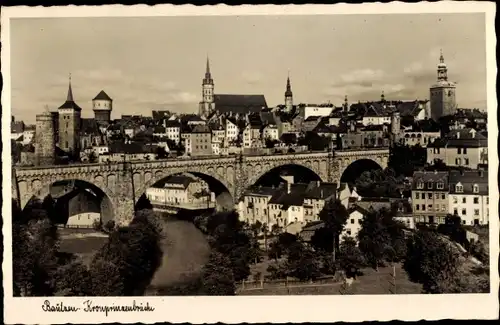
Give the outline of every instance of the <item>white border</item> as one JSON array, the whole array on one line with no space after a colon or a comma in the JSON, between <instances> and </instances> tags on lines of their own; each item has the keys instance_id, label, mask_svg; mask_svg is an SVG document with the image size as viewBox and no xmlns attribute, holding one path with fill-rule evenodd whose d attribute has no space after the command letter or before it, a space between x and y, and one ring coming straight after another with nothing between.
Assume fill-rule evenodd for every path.
<instances>
[{"instance_id":1,"label":"white border","mask_svg":"<svg viewBox=\"0 0 500 325\"><path fill-rule=\"evenodd\" d=\"M498 194L497 177L498 164L497 147L497 102L495 94L496 74L496 39L494 27L495 4L486 2L445 2L432 3L424 2L411 4L396 2L386 4L374 3L358 5L343 4L333 5L244 6L232 7L224 5L198 7L190 5L179 6L167 5L148 6L142 5L132 6L112 5L96 7L85 6L49 7L18 7L2 8L1 17L3 49L1 58L4 86L2 94L3 198L2 215L11 216L11 179L10 130L11 89L10 70L10 18L61 17L91 17L230 15L270 15L347 14L460 13L481 12L486 14L487 64L487 94L489 145L491 216L490 228L491 294L366 296L317 296L205 297L151 297L129 298L123 297L93 298L94 303L105 304L130 303L134 300L154 306L156 311L149 313L111 313L108 317L101 313L47 313L40 310L45 298L12 298L12 280L11 219L5 216L3 231L4 239L4 309L5 323L41 324L90 323L118 322L127 323L138 322L149 323L163 321L175 323L186 322L196 323L287 322L317 322L378 320L383 321L398 319L412 321L424 319L433 320L449 318L454 319L496 319L498 315L498 291L499 285L497 272L499 243L498 236ZM63 301L67 305L79 305L89 298L49 298L52 304Z\"/></svg>"}]
</instances>

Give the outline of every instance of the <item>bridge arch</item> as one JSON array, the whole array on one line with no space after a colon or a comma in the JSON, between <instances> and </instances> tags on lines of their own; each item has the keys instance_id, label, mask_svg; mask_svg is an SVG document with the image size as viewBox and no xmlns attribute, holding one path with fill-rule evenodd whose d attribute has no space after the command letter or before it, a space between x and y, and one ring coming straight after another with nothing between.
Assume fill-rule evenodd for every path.
<instances>
[{"instance_id":1,"label":"bridge arch","mask_svg":"<svg viewBox=\"0 0 500 325\"><path fill-rule=\"evenodd\" d=\"M107 187L98 185L91 181L77 178L70 178L61 180L53 180L43 183L37 179L33 180L31 186L32 191L25 194L20 203L23 210L31 202L38 200L42 201L50 195L56 200L56 206L62 207L68 204L71 199L82 193L88 193L87 197L95 199L94 203L97 204L99 212L99 219L104 223L115 219L114 209L114 205L112 200L113 196L111 192ZM70 217L68 210L68 215L61 218L66 217L66 223ZM93 217L97 218L97 211L93 211L94 215ZM23 180L19 183L23 186Z\"/></svg>"},{"instance_id":2,"label":"bridge arch","mask_svg":"<svg viewBox=\"0 0 500 325\"><path fill-rule=\"evenodd\" d=\"M344 167L341 173L340 180L341 183L348 183L353 184L361 175L364 171L381 170L385 168L380 163L373 159L369 158L361 158L363 159L358 159L351 162L350 164L343 166Z\"/></svg>"},{"instance_id":3,"label":"bridge arch","mask_svg":"<svg viewBox=\"0 0 500 325\"><path fill-rule=\"evenodd\" d=\"M175 171L168 173L157 171L153 177L143 183L135 192L135 201L136 207L140 207L143 201L146 197L146 192L148 188L155 187L161 187L170 179L175 176L182 175L191 175L197 177L207 184L210 191L211 192L215 193L215 198L218 208L230 209L234 209L234 189L230 182L229 175L227 180L223 178L225 172L231 174L232 168L228 171L227 169L224 171L217 169L213 170L221 175L213 175L215 173L195 171Z\"/></svg>"},{"instance_id":4,"label":"bridge arch","mask_svg":"<svg viewBox=\"0 0 500 325\"><path fill-rule=\"evenodd\" d=\"M252 169L254 173L248 173L254 176L249 177L248 186L255 185L261 185L266 186L275 185L279 185L278 183L282 181L282 176L293 176L293 183L316 181L327 181L322 179L319 172L315 171L314 165L312 162L308 164L303 164L293 162L295 163L288 163L276 166L273 166L256 164Z\"/></svg>"}]
</instances>

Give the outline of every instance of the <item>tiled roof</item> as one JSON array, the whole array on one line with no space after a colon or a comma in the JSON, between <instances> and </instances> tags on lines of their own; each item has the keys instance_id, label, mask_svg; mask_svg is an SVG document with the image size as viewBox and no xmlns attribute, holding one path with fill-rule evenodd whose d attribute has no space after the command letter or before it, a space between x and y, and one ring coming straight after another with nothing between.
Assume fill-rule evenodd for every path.
<instances>
[{"instance_id":1,"label":"tiled roof","mask_svg":"<svg viewBox=\"0 0 500 325\"><path fill-rule=\"evenodd\" d=\"M101 90L98 94L93 100L105 100L112 101L112 99L103 91L105 90Z\"/></svg>"},{"instance_id":2,"label":"tiled roof","mask_svg":"<svg viewBox=\"0 0 500 325\"><path fill-rule=\"evenodd\" d=\"M305 197L305 198L318 199L325 199L336 195L337 191L337 184L333 183L326 183L322 182L318 184L318 182L310 182L306 190Z\"/></svg>"},{"instance_id":3,"label":"tiled roof","mask_svg":"<svg viewBox=\"0 0 500 325\"><path fill-rule=\"evenodd\" d=\"M72 109L77 111L81 111L83 109L77 105L74 101L67 101L58 108L60 109Z\"/></svg>"},{"instance_id":4,"label":"tiled roof","mask_svg":"<svg viewBox=\"0 0 500 325\"><path fill-rule=\"evenodd\" d=\"M276 124L274 113L273 113L269 111L264 111L260 112L260 115L262 123L267 125L272 124Z\"/></svg>"},{"instance_id":5,"label":"tiled roof","mask_svg":"<svg viewBox=\"0 0 500 325\"><path fill-rule=\"evenodd\" d=\"M195 125L192 129L191 133L211 133L211 132L210 128L206 125Z\"/></svg>"},{"instance_id":6,"label":"tiled roof","mask_svg":"<svg viewBox=\"0 0 500 325\"><path fill-rule=\"evenodd\" d=\"M413 173L412 186L412 190L419 190L448 191L449 185L448 172L426 171L417 171ZM424 188L418 188L418 184L423 181ZM443 184L443 188L438 189L437 184L441 182ZM433 188L429 188L428 184L431 184Z\"/></svg>"},{"instance_id":7,"label":"tiled roof","mask_svg":"<svg viewBox=\"0 0 500 325\"><path fill-rule=\"evenodd\" d=\"M165 188L168 188L170 184L173 185L181 185L185 188L186 188L192 183L196 180L191 177L184 175L176 175L168 178L168 179L165 183Z\"/></svg>"},{"instance_id":8,"label":"tiled roof","mask_svg":"<svg viewBox=\"0 0 500 325\"><path fill-rule=\"evenodd\" d=\"M166 133L166 131L165 127L161 126L155 126L153 130L153 133L158 133L162 134Z\"/></svg>"},{"instance_id":9,"label":"tiled roof","mask_svg":"<svg viewBox=\"0 0 500 325\"><path fill-rule=\"evenodd\" d=\"M164 123L165 127L169 128L176 127L180 127L181 124L180 123L178 120L166 120Z\"/></svg>"},{"instance_id":10,"label":"tiled roof","mask_svg":"<svg viewBox=\"0 0 500 325\"><path fill-rule=\"evenodd\" d=\"M271 197L277 192L281 190L280 188L271 187L259 186L253 186L249 188L244 192L244 195L249 196L271 196Z\"/></svg>"},{"instance_id":11,"label":"tiled roof","mask_svg":"<svg viewBox=\"0 0 500 325\"><path fill-rule=\"evenodd\" d=\"M254 112L260 112L263 108L267 108L267 104L264 95L255 95L221 94L215 94L214 97L215 106L215 110L222 113L230 113L228 112L243 114Z\"/></svg>"},{"instance_id":12,"label":"tiled roof","mask_svg":"<svg viewBox=\"0 0 500 325\"><path fill-rule=\"evenodd\" d=\"M469 194L488 195L488 171L451 171L449 175L450 189L450 193L463 194ZM456 185L460 183L463 187L463 192L456 192ZM478 192L474 192L474 185L477 185L478 189Z\"/></svg>"}]
</instances>

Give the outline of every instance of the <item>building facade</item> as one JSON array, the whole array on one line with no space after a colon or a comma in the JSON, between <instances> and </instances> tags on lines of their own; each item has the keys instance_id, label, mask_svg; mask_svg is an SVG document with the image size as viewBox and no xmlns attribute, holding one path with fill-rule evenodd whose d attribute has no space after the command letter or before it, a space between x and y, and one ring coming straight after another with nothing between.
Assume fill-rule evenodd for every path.
<instances>
[{"instance_id":1,"label":"building facade","mask_svg":"<svg viewBox=\"0 0 500 325\"><path fill-rule=\"evenodd\" d=\"M414 214L415 223L433 224L437 223L441 224L445 222L445 218L449 212L449 192L450 188L449 183L448 172L424 172L418 171L413 174L412 193L412 210Z\"/></svg>"},{"instance_id":2,"label":"building facade","mask_svg":"<svg viewBox=\"0 0 500 325\"><path fill-rule=\"evenodd\" d=\"M460 217L463 225L485 225L489 224L489 200L488 171L454 171L450 172L450 184L449 207L449 213Z\"/></svg>"}]
</instances>

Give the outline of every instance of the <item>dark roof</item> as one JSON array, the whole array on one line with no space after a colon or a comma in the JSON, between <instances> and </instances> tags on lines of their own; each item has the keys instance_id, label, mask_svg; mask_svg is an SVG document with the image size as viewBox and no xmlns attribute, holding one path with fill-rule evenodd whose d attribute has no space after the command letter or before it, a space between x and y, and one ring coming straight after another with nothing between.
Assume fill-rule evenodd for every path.
<instances>
[{"instance_id":1,"label":"dark roof","mask_svg":"<svg viewBox=\"0 0 500 325\"><path fill-rule=\"evenodd\" d=\"M274 113L269 111L263 111L259 113L261 114L260 115L262 123L266 125L272 124L276 124Z\"/></svg>"},{"instance_id":2,"label":"dark roof","mask_svg":"<svg viewBox=\"0 0 500 325\"><path fill-rule=\"evenodd\" d=\"M450 189L450 193L465 194L489 195L488 186L488 171L478 170L480 171L451 171L449 175ZM460 183L463 187L463 192L456 192L456 185ZM478 192L474 192L474 185L478 185Z\"/></svg>"},{"instance_id":3,"label":"dark roof","mask_svg":"<svg viewBox=\"0 0 500 325\"><path fill-rule=\"evenodd\" d=\"M368 125L361 128L363 129L359 131L382 131L384 130L384 126L382 125Z\"/></svg>"},{"instance_id":4,"label":"dark roof","mask_svg":"<svg viewBox=\"0 0 500 325\"><path fill-rule=\"evenodd\" d=\"M280 188L261 186L253 186L249 188L244 192L244 195L251 196L271 196L271 197L277 192L282 190Z\"/></svg>"},{"instance_id":5,"label":"dark roof","mask_svg":"<svg viewBox=\"0 0 500 325\"><path fill-rule=\"evenodd\" d=\"M305 198L316 199L325 199L336 195L337 191L337 184L335 183L326 183L320 182L318 185L318 182L310 182L306 190L305 197Z\"/></svg>"},{"instance_id":6,"label":"dark roof","mask_svg":"<svg viewBox=\"0 0 500 325\"><path fill-rule=\"evenodd\" d=\"M251 95L215 94L214 97L215 106L215 110L221 113L227 113L231 112L234 113L245 114L253 112L260 112L263 108L267 108L267 104L264 95Z\"/></svg>"},{"instance_id":7,"label":"dark roof","mask_svg":"<svg viewBox=\"0 0 500 325\"><path fill-rule=\"evenodd\" d=\"M93 118L81 118L81 122L80 133L82 134L101 135L100 128L99 130L99 125L95 119Z\"/></svg>"},{"instance_id":8,"label":"dark roof","mask_svg":"<svg viewBox=\"0 0 500 325\"><path fill-rule=\"evenodd\" d=\"M155 126L153 129L153 133L166 133L166 131L165 127L161 126Z\"/></svg>"},{"instance_id":9,"label":"dark roof","mask_svg":"<svg viewBox=\"0 0 500 325\"><path fill-rule=\"evenodd\" d=\"M443 191L448 191L449 187L448 172L428 171L417 171L413 173L412 186L412 190L422 190ZM423 181L424 187L422 188L418 188L418 184ZM443 183L443 188L437 188L437 183ZM432 188L429 188L428 184L431 184Z\"/></svg>"},{"instance_id":10,"label":"dark roof","mask_svg":"<svg viewBox=\"0 0 500 325\"><path fill-rule=\"evenodd\" d=\"M164 122L164 126L167 128L176 127L180 127L181 125L179 121L177 120L167 120Z\"/></svg>"},{"instance_id":11,"label":"dark roof","mask_svg":"<svg viewBox=\"0 0 500 325\"><path fill-rule=\"evenodd\" d=\"M11 123L11 133L19 133L23 132L25 127L24 122L20 121L16 121Z\"/></svg>"},{"instance_id":12,"label":"dark roof","mask_svg":"<svg viewBox=\"0 0 500 325\"><path fill-rule=\"evenodd\" d=\"M112 99L103 91L105 90L101 90L98 94L93 100L105 100L112 101Z\"/></svg>"},{"instance_id":13,"label":"dark roof","mask_svg":"<svg viewBox=\"0 0 500 325\"><path fill-rule=\"evenodd\" d=\"M77 105L74 101L66 101L65 103L61 105L58 109L72 109L77 111L81 111L83 109Z\"/></svg>"},{"instance_id":14,"label":"dark roof","mask_svg":"<svg viewBox=\"0 0 500 325\"><path fill-rule=\"evenodd\" d=\"M181 185L185 188L187 188L189 184L190 184L195 181L193 178L185 175L174 175L176 176L169 177L167 181L165 182L165 186L163 187L168 188L169 186L167 185L172 184Z\"/></svg>"},{"instance_id":15,"label":"dark roof","mask_svg":"<svg viewBox=\"0 0 500 325\"><path fill-rule=\"evenodd\" d=\"M114 142L109 145L109 152L112 153L117 153L138 154L151 152L152 146L145 146L141 143L134 142L130 143L126 143L118 141Z\"/></svg>"},{"instance_id":16,"label":"dark roof","mask_svg":"<svg viewBox=\"0 0 500 325\"><path fill-rule=\"evenodd\" d=\"M211 133L211 131L209 127L205 125L195 125L192 129L191 133Z\"/></svg>"}]
</instances>

